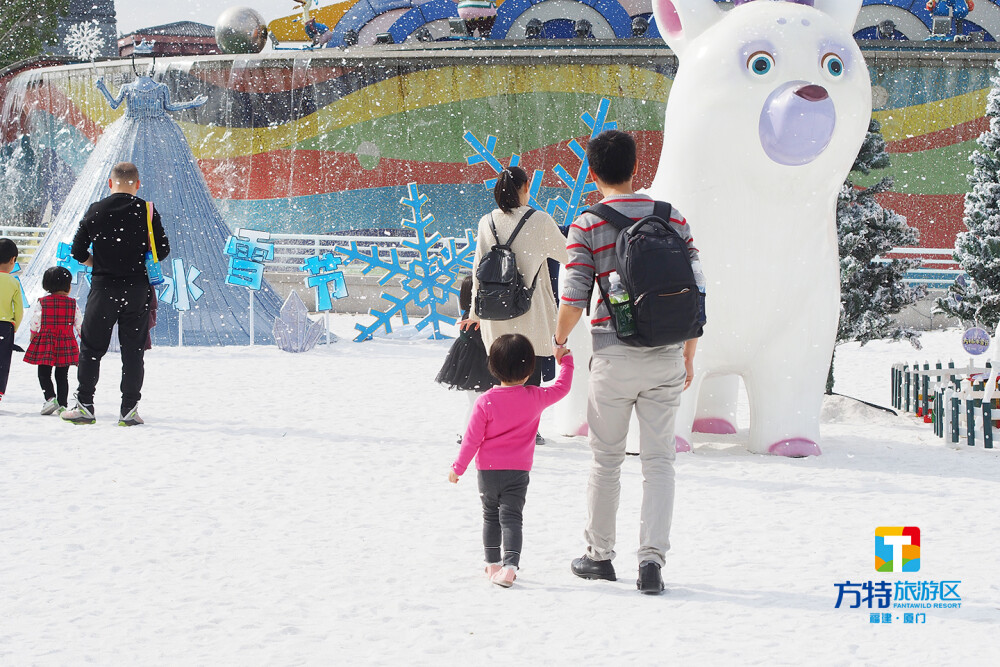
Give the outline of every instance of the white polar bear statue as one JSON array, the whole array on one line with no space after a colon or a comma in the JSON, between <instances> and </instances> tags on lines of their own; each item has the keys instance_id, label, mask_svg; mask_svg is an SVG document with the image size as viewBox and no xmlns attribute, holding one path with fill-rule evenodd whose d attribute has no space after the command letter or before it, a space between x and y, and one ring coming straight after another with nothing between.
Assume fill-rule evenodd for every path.
<instances>
[{"instance_id":1,"label":"white polar bear statue","mask_svg":"<svg viewBox=\"0 0 1000 667\"><path fill-rule=\"evenodd\" d=\"M707 324L696 355L694 383L684 394L676 428L678 452L689 450L696 416L699 431L735 432L736 375L743 377L752 410L748 448L754 452L798 457L819 454L819 419L827 374L835 342L840 306L839 259L835 217L837 196L862 144L871 117L871 89L867 66L851 33L863 0L744 0L727 12L710 0L652 0L658 27L681 62L667 102L662 156L649 194L676 205L690 223L707 279ZM581 433L586 394L586 364L580 362L573 394L557 415L563 433ZM589 337L578 332L569 343L582 360L590 349Z\"/></svg>"}]
</instances>

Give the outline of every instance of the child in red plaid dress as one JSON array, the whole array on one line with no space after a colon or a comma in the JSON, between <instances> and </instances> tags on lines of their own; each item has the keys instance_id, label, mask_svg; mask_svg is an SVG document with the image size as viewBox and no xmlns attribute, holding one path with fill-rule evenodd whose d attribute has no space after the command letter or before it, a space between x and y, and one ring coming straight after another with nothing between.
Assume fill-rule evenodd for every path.
<instances>
[{"instance_id":1,"label":"child in red plaid dress","mask_svg":"<svg viewBox=\"0 0 1000 667\"><path fill-rule=\"evenodd\" d=\"M24 361L38 366L39 382L46 400L41 410L42 415L60 414L66 407L68 398L68 368L79 363L79 349L77 340L82 322L82 316L75 301L70 295L72 275L65 267L58 266L47 269L43 275L42 286L49 294L39 300L29 326L31 339L24 356ZM55 371L56 389L53 388L52 377L53 367Z\"/></svg>"}]
</instances>

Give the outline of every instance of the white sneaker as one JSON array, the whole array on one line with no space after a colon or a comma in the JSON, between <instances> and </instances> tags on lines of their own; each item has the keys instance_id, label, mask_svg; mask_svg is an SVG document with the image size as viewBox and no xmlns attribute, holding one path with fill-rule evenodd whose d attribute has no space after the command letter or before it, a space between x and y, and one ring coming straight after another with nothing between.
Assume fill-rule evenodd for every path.
<instances>
[{"instance_id":1,"label":"white sneaker","mask_svg":"<svg viewBox=\"0 0 1000 667\"><path fill-rule=\"evenodd\" d=\"M75 407L61 412L60 416L63 420L71 423L83 425L94 424L96 420L92 412L80 403L77 403Z\"/></svg>"},{"instance_id":2,"label":"white sneaker","mask_svg":"<svg viewBox=\"0 0 1000 667\"><path fill-rule=\"evenodd\" d=\"M137 405L125 415L121 416L118 425L121 426L132 426L144 424L144 422L138 414L137 411Z\"/></svg>"},{"instance_id":3,"label":"white sneaker","mask_svg":"<svg viewBox=\"0 0 1000 667\"><path fill-rule=\"evenodd\" d=\"M51 415L57 413L59 410L60 406L56 398L53 398L46 400L46 401L40 411L40 415Z\"/></svg>"}]
</instances>

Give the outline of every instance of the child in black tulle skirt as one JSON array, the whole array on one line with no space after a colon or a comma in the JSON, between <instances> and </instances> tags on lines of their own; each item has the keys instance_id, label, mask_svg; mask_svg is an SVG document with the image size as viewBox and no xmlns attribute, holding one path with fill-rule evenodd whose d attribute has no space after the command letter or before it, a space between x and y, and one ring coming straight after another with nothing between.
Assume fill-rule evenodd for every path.
<instances>
[{"instance_id":1,"label":"child in black tulle skirt","mask_svg":"<svg viewBox=\"0 0 1000 667\"><path fill-rule=\"evenodd\" d=\"M474 325L461 330L458 337L452 345L441 368L434 380L451 388L468 392L470 410L479 394L486 391L499 384L498 380L492 376L488 368L488 358L480 330ZM461 284L459 302L462 320L467 319L471 309L473 279L468 275ZM468 418L462 424L462 431Z\"/></svg>"}]
</instances>

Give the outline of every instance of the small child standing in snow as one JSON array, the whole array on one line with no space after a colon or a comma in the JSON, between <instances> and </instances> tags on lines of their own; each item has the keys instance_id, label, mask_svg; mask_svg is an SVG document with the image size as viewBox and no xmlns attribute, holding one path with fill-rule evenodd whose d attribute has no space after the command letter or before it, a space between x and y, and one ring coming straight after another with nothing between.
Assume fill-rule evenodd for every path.
<instances>
[{"instance_id":1,"label":"small child standing in snow","mask_svg":"<svg viewBox=\"0 0 1000 667\"><path fill-rule=\"evenodd\" d=\"M68 392L68 367L79 364L79 347L76 339L82 324L82 317L75 300L70 295L72 277L67 268L56 266L47 269L43 275L42 286L49 294L40 299L29 324L30 342L24 356L24 361L38 366L38 379L46 400L39 414L46 415L59 414L67 408ZM55 377L55 389L52 382L53 368Z\"/></svg>"},{"instance_id":2,"label":"small child standing in snow","mask_svg":"<svg viewBox=\"0 0 1000 667\"><path fill-rule=\"evenodd\" d=\"M535 446L535 439L542 411L567 395L570 390L574 366L572 356L563 356L558 378L551 387L524 386L534 371L535 352L529 340L521 334L505 334L495 340L489 352L489 369L502 384L481 395L475 405L458 456L449 473L449 481L456 484L475 455L484 518L483 537L487 574L494 584L510 588L516 577L522 543L522 515Z\"/></svg>"},{"instance_id":3,"label":"small child standing in snow","mask_svg":"<svg viewBox=\"0 0 1000 667\"><path fill-rule=\"evenodd\" d=\"M18 258L18 248L12 240L5 238L0 238L0 401L6 391L11 359L14 348L14 336L23 316L23 307L21 287L17 279L11 275Z\"/></svg>"}]
</instances>

